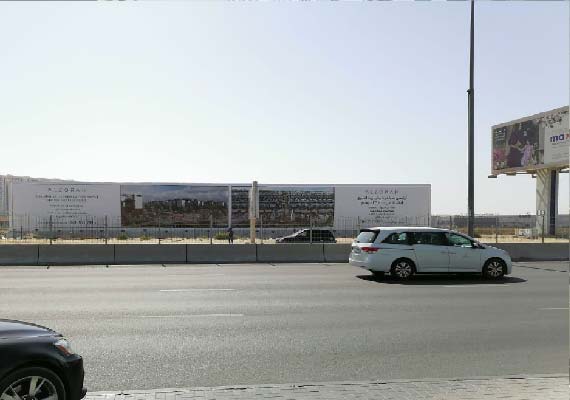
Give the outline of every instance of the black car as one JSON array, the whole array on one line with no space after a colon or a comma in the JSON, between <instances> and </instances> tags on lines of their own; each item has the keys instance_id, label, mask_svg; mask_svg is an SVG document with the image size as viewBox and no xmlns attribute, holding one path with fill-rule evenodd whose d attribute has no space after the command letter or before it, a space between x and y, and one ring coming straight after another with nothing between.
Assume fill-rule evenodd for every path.
<instances>
[{"instance_id":1,"label":"black car","mask_svg":"<svg viewBox=\"0 0 570 400\"><path fill-rule=\"evenodd\" d=\"M312 241L314 243L337 243L332 231L325 229L312 229L312 235L311 233L311 229L303 229L291 235L276 239L276 243L308 243Z\"/></svg>"},{"instance_id":2,"label":"black car","mask_svg":"<svg viewBox=\"0 0 570 400\"><path fill-rule=\"evenodd\" d=\"M84 376L83 359L72 351L67 340L60 334L46 327L18 321L0 319L0 399L8 400L79 400L85 397L86 391L83 387Z\"/></svg>"}]
</instances>

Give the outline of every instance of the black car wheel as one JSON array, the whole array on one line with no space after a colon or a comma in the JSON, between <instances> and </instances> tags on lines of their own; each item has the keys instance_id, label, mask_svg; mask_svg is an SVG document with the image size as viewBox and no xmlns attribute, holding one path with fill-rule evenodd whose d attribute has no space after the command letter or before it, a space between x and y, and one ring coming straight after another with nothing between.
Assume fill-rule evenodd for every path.
<instances>
[{"instance_id":1,"label":"black car wheel","mask_svg":"<svg viewBox=\"0 0 570 400\"><path fill-rule=\"evenodd\" d=\"M48 369L36 367L24 368L11 373L0 381L0 400L66 400L66 394L64 386L60 378L54 373Z\"/></svg>"}]
</instances>

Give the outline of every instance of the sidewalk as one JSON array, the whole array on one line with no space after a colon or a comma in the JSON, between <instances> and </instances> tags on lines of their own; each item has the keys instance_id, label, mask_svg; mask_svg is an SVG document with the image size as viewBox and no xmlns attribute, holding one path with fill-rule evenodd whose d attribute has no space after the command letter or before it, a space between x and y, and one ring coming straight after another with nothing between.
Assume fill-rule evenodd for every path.
<instances>
[{"instance_id":1,"label":"sidewalk","mask_svg":"<svg viewBox=\"0 0 570 400\"><path fill-rule=\"evenodd\" d=\"M377 400L411 400L422 399L455 400L504 399L515 400L569 400L569 377L562 375L547 375L545 376L519 376L515 377L458 379L444 380L427 379L423 380L400 380L369 382L340 382L305 384L281 384L230 386L203 388L173 389L162 389L145 391L99 392L88 393L85 400L181 400L200 399L204 400L215 399L241 400L248 399L271 399L294 400L306 399L315 400L342 400L346 399Z\"/></svg>"}]
</instances>

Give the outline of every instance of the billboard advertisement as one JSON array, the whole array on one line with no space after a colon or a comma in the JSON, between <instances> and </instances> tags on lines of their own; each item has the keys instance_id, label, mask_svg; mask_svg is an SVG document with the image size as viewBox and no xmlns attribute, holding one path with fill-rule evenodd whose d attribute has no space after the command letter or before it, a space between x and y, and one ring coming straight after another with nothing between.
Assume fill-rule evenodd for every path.
<instances>
[{"instance_id":1,"label":"billboard advertisement","mask_svg":"<svg viewBox=\"0 0 570 400\"><path fill-rule=\"evenodd\" d=\"M228 186L173 184L121 184L120 191L121 226L126 227L147 227L170 226L182 227L199 226L209 227L211 222L213 226L227 226L228 218Z\"/></svg>"},{"instance_id":2,"label":"billboard advertisement","mask_svg":"<svg viewBox=\"0 0 570 400\"><path fill-rule=\"evenodd\" d=\"M50 222L61 228L79 228L96 223L95 219L107 217L111 221L117 220L120 216L119 185L113 184L46 183L12 183L10 195L12 199L10 212L11 226L15 228L24 227L31 230Z\"/></svg>"},{"instance_id":3,"label":"billboard advertisement","mask_svg":"<svg viewBox=\"0 0 570 400\"><path fill-rule=\"evenodd\" d=\"M569 110L567 106L558 109L539 114L502 124L492 126L492 173L496 174L523 171L534 171L538 169L556 167L563 167L568 166L570 136L569 123Z\"/></svg>"},{"instance_id":4,"label":"billboard advertisement","mask_svg":"<svg viewBox=\"0 0 570 400\"><path fill-rule=\"evenodd\" d=\"M426 226L430 224L431 206L431 185L344 185L335 187L335 226L342 227L345 219L353 219L358 218L363 226L380 226L384 225L393 226L398 224L405 225L419 225Z\"/></svg>"}]
</instances>

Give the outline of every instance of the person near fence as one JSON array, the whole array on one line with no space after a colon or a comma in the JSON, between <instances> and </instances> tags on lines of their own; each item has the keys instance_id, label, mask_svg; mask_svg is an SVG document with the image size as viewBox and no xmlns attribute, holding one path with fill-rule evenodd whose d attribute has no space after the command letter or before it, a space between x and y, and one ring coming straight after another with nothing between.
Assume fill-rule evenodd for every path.
<instances>
[{"instance_id":1,"label":"person near fence","mask_svg":"<svg viewBox=\"0 0 570 400\"><path fill-rule=\"evenodd\" d=\"M232 227L229 227L227 232L228 234L228 242L231 244L233 244L234 238L234 233Z\"/></svg>"}]
</instances>

